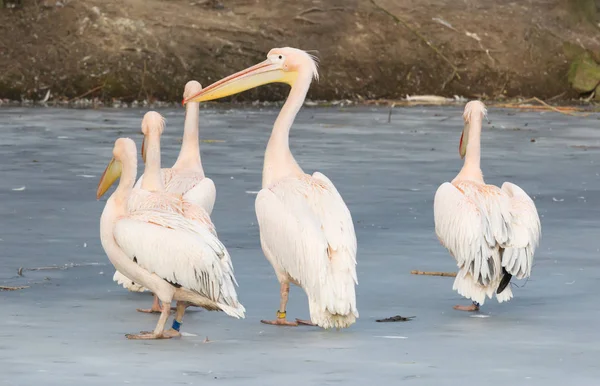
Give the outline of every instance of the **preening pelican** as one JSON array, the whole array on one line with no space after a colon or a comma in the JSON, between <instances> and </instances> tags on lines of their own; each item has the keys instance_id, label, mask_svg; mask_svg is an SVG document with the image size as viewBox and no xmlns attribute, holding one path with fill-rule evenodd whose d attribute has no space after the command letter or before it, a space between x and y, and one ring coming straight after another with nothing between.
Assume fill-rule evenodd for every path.
<instances>
[{"instance_id":1,"label":"preening pelican","mask_svg":"<svg viewBox=\"0 0 600 386\"><path fill-rule=\"evenodd\" d=\"M483 118L488 112L481 101L471 101L466 105L463 117L465 122L459 146L460 157L465 159L463 168L451 183L445 182L437 190L434 202L435 231L440 241L456 260L459 268L453 287L461 295L472 300L473 304L469 306L454 306L455 310L476 311L484 304L486 295L490 299L495 295L499 303L510 300L513 296L511 288L509 284L513 276L519 279L528 278L531 273L534 253L541 236L541 225L535 205L529 196L518 186L506 181L501 188L485 184L480 166L480 140Z\"/></svg>"},{"instance_id":2,"label":"preening pelican","mask_svg":"<svg viewBox=\"0 0 600 386\"><path fill-rule=\"evenodd\" d=\"M186 105L186 110L183 139L179 155L172 168L161 168L162 182L166 191L175 194L183 195L184 199L205 209L210 216L212 212L216 197L216 189L213 181L205 176L201 160L199 142L199 103L193 102ZM185 98L198 93L203 89L199 82L191 80L185 86L183 97ZM141 187L145 174L137 182L135 187ZM142 146L142 157L146 149L145 142Z\"/></svg>"},{"instance_id":3,"label":"preening pelican","mask_svg":"<svg viewBox=\"0 0 600 386\"><path fill-rule=\"evenodd\" d=\"M260 230L261 243L264 254L273 267L280 283L281 304L275 321L261 321L268 324L294 326L301 324L316 325L326 328L344 328L354 323L359 314L356 307L355 287L357 283L356 266L357 243L351 214L334 185L325 175L315 172L312 176L304 173L290 152L289 143L289 132L292 124L303 103L313 78L318 78L317 65L313 58L305 52L294 48L280 48L269 51L266 61L225 78L207 87L197 94L185 99L183 103L207 101L220 98L273 82L288 83L291 87L291 91L275 123L266 149L261 190L257 195L255 207ZM292 322L286 320L286 308L290 282L302 287L308 296L311 322L299 320Z\"/></svg>"},{"instance_id":4,"label":"preening pelican","mask_svg":"<svg viewBox=\"0 0 600 386\"><path fill-rule=\"evenodd\" d=\"M159 209L171 211L182 215L189 219L199 222L201 226L206 226L216 236L216 231L208 213L200 206L189 201L189 195L165 192L163 181L164 172L161 176L161 158L160 139L164 129L164 119L158 112L150 111L144 115L141 127L144 137L142 151L142 157L145 163L145 179L140 178L141 188L134 187L127 206L131 212L142 209ZM143 292L147 289L132 281L117 270L112 279L128 290L135 292ZM161 313L161 307L158 299L155 294L151 309L136 309L140 312L153 313Z\"/></svg>"},{"instance_id":5,"label":"preening pelican","mask_svg":"<svg viewBox=\"0 0 600 386\"><path fill-rule=\"evenodd\" d=\"M160 318L154 331L126 336L130 339L153 339L168 338L179 335L178 331L187 303L211 310L220 310L235 318L244 318L245 309L238 300L235 288L236 283L231 260L227 250L208 228L177 213L161 209L143 209L132 211L128 208L137 172L137 158L135 142L128 138L120 138L115 142L113 157L102 176L98 186L97 197L101 197L119 177L119 185L107 201L100 220L100 233L102 245L109 259L116 269L128 278L156 294L162 303ZM173 300L177 301L177 313L171 330L164 331Z\"/></svg>"}]
</instances>

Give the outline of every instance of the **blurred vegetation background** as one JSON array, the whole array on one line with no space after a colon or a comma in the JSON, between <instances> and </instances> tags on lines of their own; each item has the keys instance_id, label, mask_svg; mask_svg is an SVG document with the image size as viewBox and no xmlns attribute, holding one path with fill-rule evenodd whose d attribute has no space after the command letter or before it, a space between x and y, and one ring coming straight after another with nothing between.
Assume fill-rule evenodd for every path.
<instances>
[{"instance_id":1,"label":"blurred vegetation background","mask_svg":"<svg viewBox=\"0 0 600 386\"><path fill-rule=\"evenodd\" d=\"M262 60L271 47L290 46L309 50L320 58L321 79L310 91L309 98L316 100L350 100L399 99L409 95L429 94L498 100L516 97L537 97L558 102L578 98L600 101L600 0L542 0L516 1L454 0L185 0L0 0L0 67L0 99L65 101L77 98L98 98L106 101L115 100L180 101L185 82L194 78L204 85ZM237 96L234 100L279 100L286 96L286 87L259 88Z\"/></svg>"}]
</instances>

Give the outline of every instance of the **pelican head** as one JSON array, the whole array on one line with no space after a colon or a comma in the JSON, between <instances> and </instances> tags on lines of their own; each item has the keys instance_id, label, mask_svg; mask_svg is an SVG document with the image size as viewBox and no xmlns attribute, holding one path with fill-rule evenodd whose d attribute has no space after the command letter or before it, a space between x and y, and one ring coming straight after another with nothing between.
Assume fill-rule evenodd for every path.
<instances>
[{"instance_id":1,"label":"pelican head","mask_svg":"<svg viewBox=\"0 0 600 386\"><path fill-rule=\"evenodd\" d=\"M115 141L115 144L113 150L113 156L105 170L100 180L97 191L97 199L103 196L117 179L121 176L123 163L131 158L136 159L136 146L133 140L129 138L120 138Z\"/></svg>"},{"instance_id":2,"label":"pelican head","mask_svg":"<svg viewBox=\"0 0 600 386\"><path fill-rule=\"evenodd\" d=\"M186 83L184 90L183 97L184 105L186 101L186 100L198 94L202 91L202 87L200 83L194 80L191 80Z\"/></svg>"},{"instance_id":3,"label":"pelican head","mask_svg":"<svg viewBox=\"0 0 600 386\"><path fill-rule=\"evenodd\" d=\"M463 115L464 125L460 140L459 147L459 153L462 160L465 156L469 139L469 133L470 127L472 123L477 122L481 123L482 118L487 115L487 110L484 104L480 101L471 101L466 104Z\"/></svg>"},{"instance_id":4,"label":"pelican head","mask_svg":"<svg viewBox=\"0 0 600 386\"><path fill-rule=\"evenodd\" d=\"M260 63L222 79L208 86L199 92L183 100L184 105L189 102L199 102L217 99L242 92L252 88L271 83L285 83L293 86L299 77L305 77L318 79L318 71L316 57L313 56L300 49L286 47L284 48L273 48L267 55L267 59Z\"/></svg>"},{"instance_id":5,"label":"pelican head","mask_svg":"<svg viewBox=\"0 0 600 386\"><path fill-rule=\"evenodd\" d=\"M164 132L165 121L161 114L157 112L153 111L149 111L144 115L141 126L142 132L144 134L144 138L142 142L141 154L144 162L146 161L145 154L146 156L147 150L146 137L151 134L156 133L160 136Z\"/></svg>"}]
</instances>

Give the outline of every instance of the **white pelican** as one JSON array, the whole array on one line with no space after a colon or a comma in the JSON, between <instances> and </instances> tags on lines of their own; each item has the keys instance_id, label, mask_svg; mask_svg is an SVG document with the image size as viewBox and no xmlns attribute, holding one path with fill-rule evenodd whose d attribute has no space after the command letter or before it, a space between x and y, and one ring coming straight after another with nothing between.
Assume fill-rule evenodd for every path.
<instances>
[{"instance_id":1,"label":"white pelican","mask_svg":"<svg viewBox=\"0 0 600 386\"><path fill-rule=\"evenodd\" d=\"M318 77L317 66L313 58L303 51L292 48L280 48L269 51L266 61L225 78L207 87L199 93L184 100L184 103L208 101L241 92L264 84L276 82L286 83L291 86L291 91L275 123L266 149L263 172L262 189L257 195L255 207L260 230L261 243L264 254L273 267L280 283L281 302L275 321L261 321L268 324L292 326L300 324L317 325L326 328L344 328L354 323L359 314L356 307L355 287L357 283L356 266L357 243L351 214L334 185L325 175L315 172L312 176L304 173L290 152L289 143L289 132L296 115L302 106L312 80ZM302 287L308 296L311 322L299 320L292 322L286 320L286 308L290 282Z\"/></svg>"},{"instance_id":2,"label":"white pelican","mask_svg":"<svg viewBox=\"0 0 600 386\"><path fill-rule=\"evenodd\" d=\"M156 209L141 209L133 212L128 208L137 172L137 157L135 144L130 138L120 138L115 143L112 159L102 176L98 188L97 195L99 199L120 176L120 180L117 188L107 201L100 220L100 232L102 245L109 259L116 269L135 282L156 294L162 303L160 318L154 331L126 336L130 339L152 339L169 338L179 335L178 331L187 303L211 310L220 310L235 318L244 318L245 309L238 301L235 287L236 283L230 257L226 249L208 228L171 211ZM164 331L173 300L177 301L177 313L171 330Z\"/></svg>"},{"instance_id":3,"label":"white pelican","mask_svg":"<svg viewBox=\"0 0 600 386\"><path fill-rule=\"evenodd\" d=\"M200 206L210 215L213 209L216 198L216 190L214 182L205 176L201 160L199 144L199 103L187 103L182 144L179 155L172 168L165 168L161 169L162 182L167 192L182 195L184 199ZM199 82L191 80L185 86L183 97L185 98L198 93L203 89ZM141 187L145 174L140 177L134 187ZM142 145L142 157L146 149L145 141Z\"/></svg>"},{"instance_id":4,"label":"white pelican","mask_svg":"<svg viewBox=\"0 0 600 386\"><path fill-rule=\"evenodd\" d=\"M434 202L435 231L440 241L456 260L459 268L453 287L461 295L472 300L473 304L469 306L454 306L455 310L476 311L484 304L486 295L491 299L495 295L499 303L512 299L513 295L509 284L512 277L520 279L530 277L535 249L541 236L541 225L535 205L529 196L518 186L508 182L504 183L501 188L491 185L485 184L480 166L480 140L483 118L488 112L481 101L472 101L466 104L463 117L465 122L459 146L460 157L465 159L463 168L451 183L445 182L437 190Z\"/></svg>"},{"instance_id":5,"label":"white pelican","mask_svg":"<svg viewBox=\"0 0 600 386\"><path fill-rule=\"evenodd\" d=\"M210 215L213 209L216 197L216 190L214 182L205 176L201 160L199 145L199 103L191 103L186 106L186 112L182 144L178 158L172 168L161 168L160 175L164 188L167 192L183 196L185 201L199 205ZM113 276L113 280L131 291L142 292L146 289L133 283L117 271ZM191 80L185 85L183 97L194 95L202 90L202 86L197 81ZM138 309L139 312L154 313L160 313L161 309L158 299L155 295L153 303L150 309ZM135 188L141 188L144 180L145 172L135 184ZM142 157L145 158L146 142L142 143Z\"/></svg>"},{"instance_id":6,"label":"white pelican","mask_svg":"<svg viewBox=\"0 0 600 386\"><path fill-rule=\"evenodd\" d=\"M138 180L141 184L141 188L134 186L128 205L130 211L145 209L163 209L184 215L188 219L198 221L200 225L208 227L209 231L217 236L214 226L207 212L200 206L188 201L190 196L166 192L163 183L163 177L165 173L161 173L161 159L160 138L164 130L164 119L158 112L150 111L144 115L141 127L144 137L142 155L145 162L145 172L146 178ZM132 281L117 270L112 279L132 292L143 292L147 289ZM153 304L150 309L136 309L140 312L153 313L161 313L161 308L158 298L155 294ZM161 192L164 194L150 194L150 192Z\"/></svg>"}]
</instances>

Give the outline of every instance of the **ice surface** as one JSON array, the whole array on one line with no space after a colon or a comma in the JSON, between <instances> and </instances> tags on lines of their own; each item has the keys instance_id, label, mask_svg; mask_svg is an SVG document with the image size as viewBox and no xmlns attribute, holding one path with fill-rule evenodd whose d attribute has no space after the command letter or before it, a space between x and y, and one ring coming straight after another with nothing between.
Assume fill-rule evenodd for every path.
<instances>
[{"instance_id":1,"label":"ice surface","mask_svg":"<svg viewBox=\"0 0 600 386\"><path fill-rule=\"evenodd\" d=\"M98 179L110 158L115 138L130 135L140 146L142 110L1 109L0 126L0 285L32 285L29 289L0 293L0 385L172 385L176 384L267 385L395 385L402 382L417 385L597 385L600 374L599 292L600 276L600 121L598 115L578 119L553 113L530 113L491 109L483 134L483 169L487 182L499 185L507 180L517 184L534 197L541 217L543 236L531 278L523 288L514 288L515 300L503 305L489 300L480 311L484 318L452 310L453 305L466 302L451 289L453 278L410 275L411 270L454 271L454 261L438 243L433 230L432 200L437 186L455 176L461 166L458 151L462 112L460 108L396 108L389 124L387 108L303 108L291 132L291 148L305 172L322 171L335 183L353 214L358 238L358 305L361 317L349 330L325 331L310 327L280 328L259 324L260 319L273 318L278 307L278 285L271 267L261 253L254 211L255 192L260 189L263 153L277 109L201 110L201 139L214 140L200 143L205 170L217 186L217 200L213 216L219 235L231 253L247 318L240 321L212 311L188 312L184 321L182 339L144 342L126 340L124 334L154 328L157 316L136 313L135 308L151 306L149 294L130 294L112 282L113 270L99 242L99 217L105 201L94 199ZM161 110L167 121L163 144L163 165L172 165L178 153L183 124L184 109ZM296 287L291 292L288 316L308 318L306 296ZM375 319L399 315L417 317L404 323L375 323ZM56 266L68 269L28 271L17 277L17 269Z\"/></svg>"}]
</instances>

